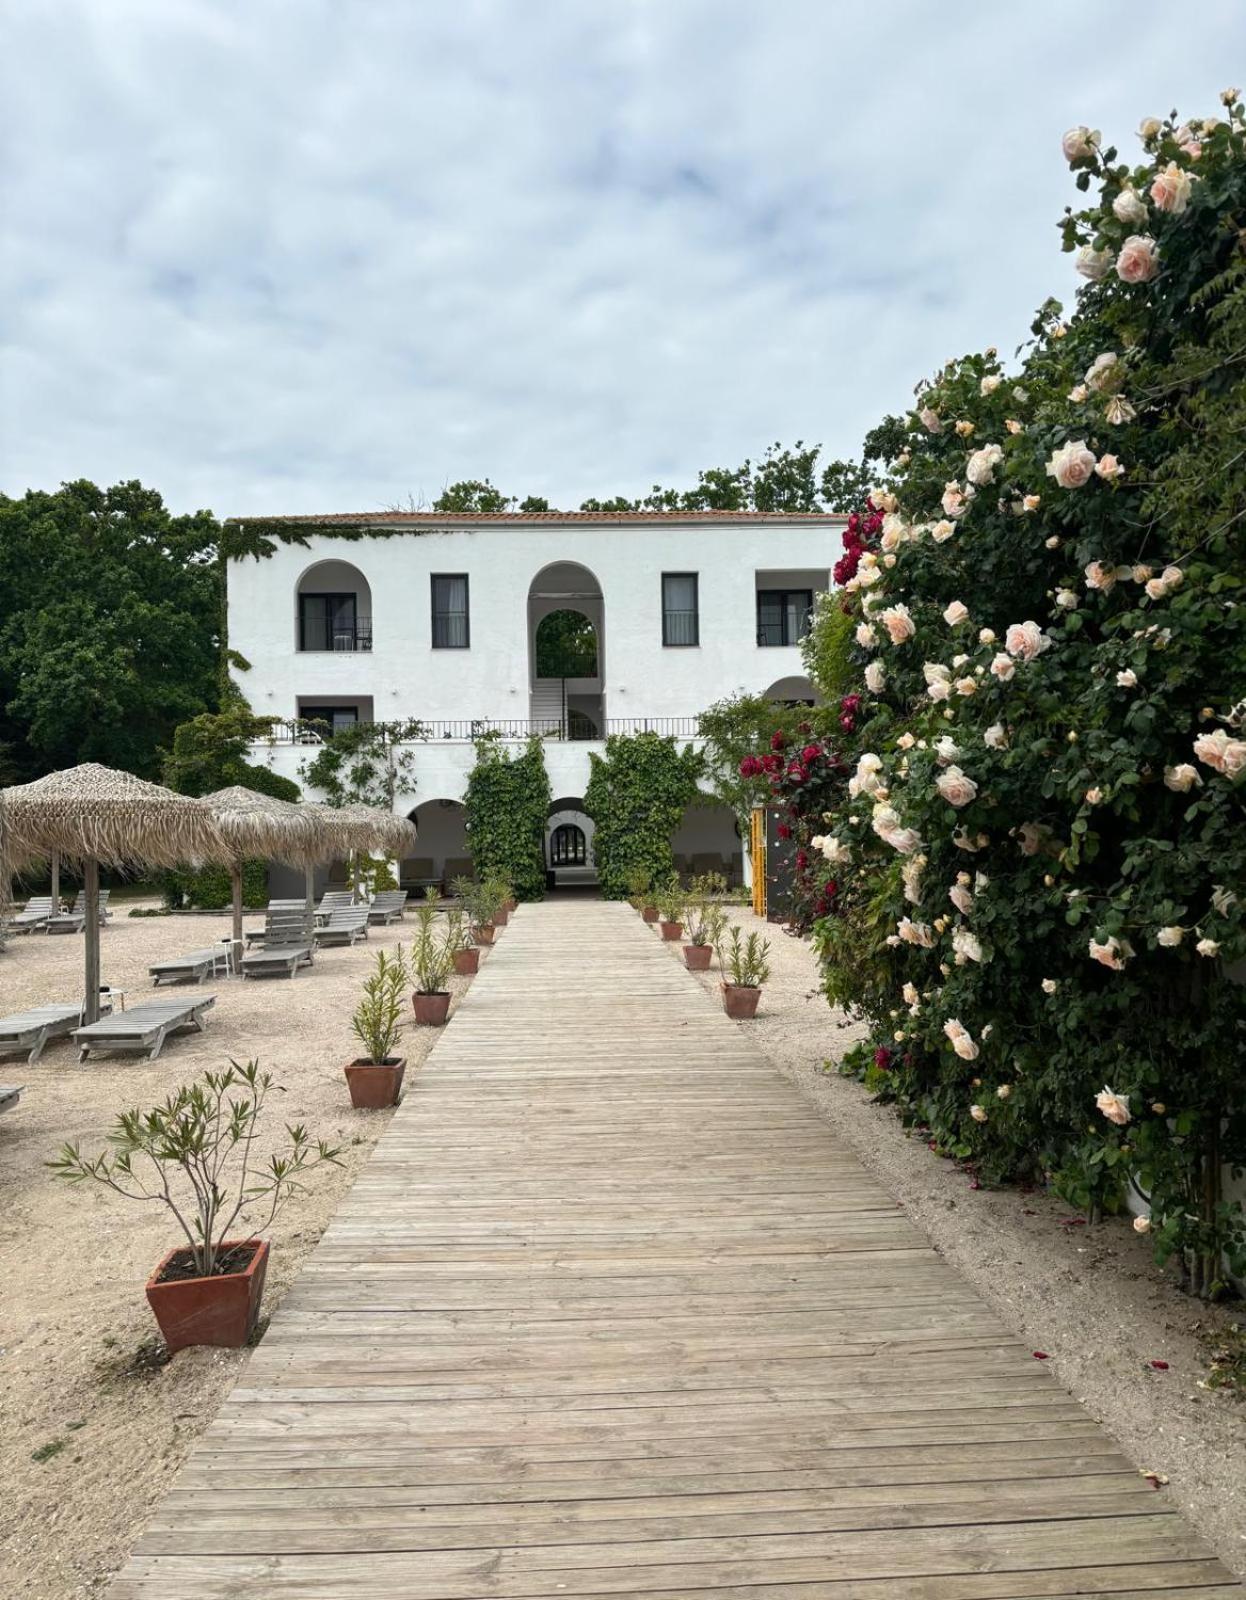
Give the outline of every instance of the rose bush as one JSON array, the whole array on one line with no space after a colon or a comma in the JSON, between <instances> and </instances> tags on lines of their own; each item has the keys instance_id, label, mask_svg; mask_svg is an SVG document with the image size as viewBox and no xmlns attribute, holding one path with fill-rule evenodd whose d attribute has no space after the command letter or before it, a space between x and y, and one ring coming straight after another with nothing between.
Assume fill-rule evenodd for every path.
<instances>
[{"instance_id":1,"label":"rose bush","mask_svg":"<svg viewBox=\"0 0 1246 1600\"><path fill-rule=\"evenodd\" d=\"M1160 1257L1178 1253L1196 1293L1214 1293L1225 1264L1246 1272L1242 1209L1221 1192L1222 1174L1246 1163L1246 985L1246 610L1246 126L1239 97L1226 95L1226 115L1195 124L1146 123L1141 163L1127 163L1086 127L1070 131L1063 148L1090 203L1065 217L1062 239L1085 281L1068 318L1053 300L1041 309L1019 371L1009 376L993 350L952 362L919 390L904 448L868 510L871 527L836 569L842 592L820 607L806 655L816 677L828 620L847 604L852 614L838 636L860 675L854 776L818 834L834 838L834 894L815 930L829 998L869 1018L874 1032L855 1069L946 1149L989 1177L1046 1180L1093 1213L1119 1206L1130 1183L1145 1197Z\"/></svg>"}]
</instances>

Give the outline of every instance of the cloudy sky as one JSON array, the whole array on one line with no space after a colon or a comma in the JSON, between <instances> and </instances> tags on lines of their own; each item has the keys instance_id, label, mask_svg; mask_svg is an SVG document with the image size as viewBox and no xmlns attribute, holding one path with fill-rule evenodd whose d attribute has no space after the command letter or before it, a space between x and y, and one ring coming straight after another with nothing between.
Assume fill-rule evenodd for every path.
<instances>
[{"instance_id":1,"label":"cloudy sky","mask_svg":"<svg viewBox=\"0 0 1246 1600\"><path fill-rule=\"evenodd\" d=\"M296 512L375 509L472 475L570 507L588 494L636 493L801 437L853 455L865 430L948 355L992 343L1011 351L1046 293L1070 293L1075 281L1053 225L1075 193L1058 149L1064 127L1086 121L1130 151L1143 114L1216 112L1218 90L1246 74L1246 8L1241 1L1023 0L286 0L0 0L0 491L141 477L177 509Z\"/></svg>"}]
</instances>

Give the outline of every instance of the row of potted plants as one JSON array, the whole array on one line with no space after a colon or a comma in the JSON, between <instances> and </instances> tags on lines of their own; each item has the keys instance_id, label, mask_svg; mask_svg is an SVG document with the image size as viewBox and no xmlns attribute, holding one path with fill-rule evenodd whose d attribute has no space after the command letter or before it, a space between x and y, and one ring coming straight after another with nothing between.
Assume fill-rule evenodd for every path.
<instances>
[{"instance_id":1,"label":"row of potted plants","mask_svg":"<svg viewBox=\"0 0 1246 1600\"><path fill-rule=\"evenodd\" d=\"M713 955L717 953L724 1007L728 1015L740 1021L756 1015L762 987L769 977L769 942L756 932L744 933L730 922L722 900L727 882L718 874L695 878L686 890L676 878L657 888L644 876L633 880L630 902L646 923L657 926L663 940L673 943L684 939L683 954L686 967L694 971L709 971Z\"/></svg>"}]
</instances>

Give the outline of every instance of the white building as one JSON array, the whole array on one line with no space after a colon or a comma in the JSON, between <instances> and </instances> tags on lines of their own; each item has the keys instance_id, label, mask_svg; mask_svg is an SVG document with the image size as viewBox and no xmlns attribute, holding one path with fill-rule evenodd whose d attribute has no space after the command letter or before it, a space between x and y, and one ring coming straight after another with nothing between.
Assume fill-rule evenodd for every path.
<instances>
[{"instance_id":1,"label":"white building","mask_svg":"<svg viewBox=\"0 0 1246 1600\"><path fill-rule=\"evenodd\" d=\"M828 587L830 569L840 553L843 518L811 515L736 513L570 513L455 515L419 512L235 521L244 531L288 532L269 558L233 557L228 568L228 645L250 665L237 676L256 714L280 719L272 742L257 746L252 756L294 780L326 724L420 719L426 736L413 745L415 790L397 801L421 828L421 857L403 867L408 881L439 877L468 854L461 809L476 733L495 727L519 743L533 731L546 735L546 762L555 799L547 839L548 859L561 880L592 875L591 822L581 811L591 751L601 751L606 734L651 729L695 743L698 713L734 691L765 692L786 702L814 698L798 649L814 595ZM740 841L730 812L708 802L691 810L672 844L686 866L705 871L716 859L739 872ZM537 657L552 613L570 611L591 622L596 660L585 660L580 677L541 676Z\"/></svg>"}]
</instances>

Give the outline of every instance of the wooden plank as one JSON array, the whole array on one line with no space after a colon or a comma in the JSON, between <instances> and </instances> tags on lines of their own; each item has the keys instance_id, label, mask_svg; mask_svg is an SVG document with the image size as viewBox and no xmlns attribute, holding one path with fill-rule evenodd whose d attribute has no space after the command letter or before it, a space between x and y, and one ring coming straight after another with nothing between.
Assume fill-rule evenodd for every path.
<instances>
[{"instance_id":1,"label":"wooden plank","mask_svg":"<svg viewBox=\"0 0 1246 1600\"><path fill-rule=\"evenodd\" d=\"M546 1600L639 1594L657 1600L1011 1600L1093 1594L1221 1600L1242 1592L1165 1500L951 1268L790 1085L781 1080L627 908L571 902L523 909L486 963L227 1402L188 1460L112 1592L117 1600L341 1600Z\"/></svg>"}]
</instances>

